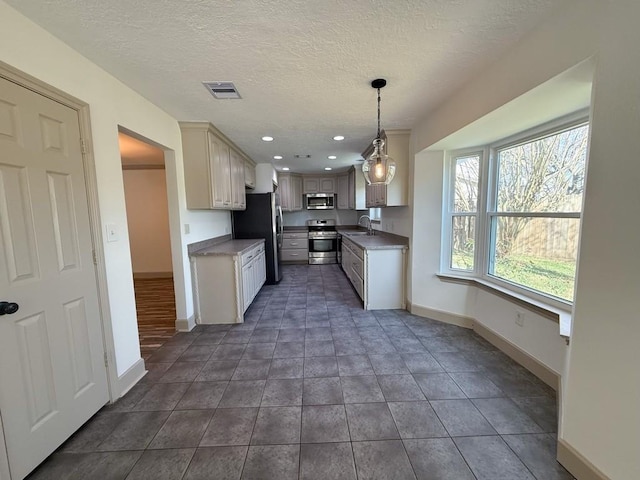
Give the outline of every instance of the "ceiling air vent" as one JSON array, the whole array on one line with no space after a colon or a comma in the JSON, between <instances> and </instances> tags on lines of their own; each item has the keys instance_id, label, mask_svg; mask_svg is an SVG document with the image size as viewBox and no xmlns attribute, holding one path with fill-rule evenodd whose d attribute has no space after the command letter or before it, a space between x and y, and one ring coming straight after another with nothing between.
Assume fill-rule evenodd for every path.
<instances>
[{"instance_id":1,"label":"ceiling air vent","mask_svg":"<svg viewBox=\"0 0 640 480\"><path fill-rule=\"evenodd\" d=\"M294 157L299 159L304 158L311 158L311 155L309 154L295 154Z\"/></svg>"},{"instance_id":2,"label":"ceiling air vent","mask_svg":"<svg viewBox=\"0 0 640 480\"><path fill-rule=\"evenodd\" d=\"M204 85L211 94L217 99L240 99L241 97L237 90L232 82L203 82Z\"/></svg>"}]
</instances>

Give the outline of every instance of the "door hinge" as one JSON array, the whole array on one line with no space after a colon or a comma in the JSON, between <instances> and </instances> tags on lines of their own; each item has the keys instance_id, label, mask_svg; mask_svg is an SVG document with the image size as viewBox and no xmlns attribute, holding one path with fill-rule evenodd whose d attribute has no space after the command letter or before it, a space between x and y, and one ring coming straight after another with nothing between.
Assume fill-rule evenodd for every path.
<instances>
[{"instance_id":1,"label":"door hinge","mask_svg":"<svg viewBox=\"0 0 640 480\"><path fill-rule=\"evenodd\" d=\"M109 368L108 367L109 365L108 356L107 352L104 352L104 363L105 367Z\"/></svg>"},{"instance_id":2,"label":"door hinge","mask_svg":"<svg viewBox=\"0 0 640 480\"><path fill-rule=\"evenodd\" d=\"M82 137L80 140L81 150L82 155L87 153L87 149L85 141Z\"/></svg>"},{"instance_id":3,"label":"door hinge","mask_svg":"<svg viewBox=\"0 0 640 480\"><path fill-rule=\"evenodd\" d=\"M97 259L97 255L95 250L92 250L92 256L94 265L96 265L98 264Z\"/></svg>"}]
</instances>

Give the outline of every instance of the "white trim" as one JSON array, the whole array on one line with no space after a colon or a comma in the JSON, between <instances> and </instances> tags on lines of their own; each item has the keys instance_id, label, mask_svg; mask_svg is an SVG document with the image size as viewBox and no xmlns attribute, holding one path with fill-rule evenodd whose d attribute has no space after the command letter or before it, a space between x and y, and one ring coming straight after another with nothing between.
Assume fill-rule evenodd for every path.
<instances>
[{"instance_id":1,"label":"white trim","mask_svg":"<svg viewBox=\"0 0 640 480\"><path fill-rule=\"evenodd\" d=\"M81 139L84 145L83 160L83 165L87 195L91 236L96 261L95 270L104 349L109 359L115 358L115 349L109 300L100 214L98 198L97 181L91 129L89 105L82 101L52 86L5 63L0 60L0 75L28 89L53 100L76 111L78 116ZM107 386L110 399L114 400L117 395L114 391L117 386L117 368L114 361L109 361L106 368L107 372Z\"/></svg>"},{"instance_id":2,"label":"white trim","mask_svg":"<svg viewBox=\"0 0 640 480\"><path fill-rule=\"evenodd\" d=\"M500 150L528 143L534 140L572 129L581 125L588 124L590 116L589 108L585 108L580 110L542 124L491 143L488 147L492 150Z\"/></svg>"},{"instance_id":3,"label":"white trim","mask_svg":"<svg viewBox=\"0 0 640 480\"><path fill-rule=\"evenodd\" d=\"M136 362L118 378L118 398L122 397L146 375L147 371L145 365L144 360L141 358ZM113 401L117 400L117 398L111 400Z\"/></svg>"},{"instance_id":4,"label":"white trim","mask_svg":"<svg viewBox=\"0 0 640 480\"><path fill-rule=\"evenodd\" d=\"M535 357L516 345L506 338L475 319L473 329L476 333L528 370L538 378L558 392L560 385L560 374L543 363Z\"/></svg>"},{"instance_id":5,"label":"white trim","mask_svg":"<svg viewBox=\"0 0 640 480\"><path fill-rule=\"evenodd\" d=\"M512 290L515 297L525 296L537 303L550 304L555 310L571 310L572 302L501 278L489 273L494 254L491 239L494 235L491 233L497 223L494 219L500 217L567 218L580 220L582 212L497 212L497 155L498 151L524 144L547 136L554 135L589 124L588 110L581 110L546 123L485 146L448 151L445 155L443 186L442 217L440 272L445 276L473 279L480 283L488 283L492 287L496 285L498 290ZM466 212L454 212L452 207L455 187L454 164L458 158L479 155L480 159L477 212L473 214ZM474 269L469 271L451 268L451 261L453 253L452 236L452 220L454 216L475 216L476 220L475 230ZM562 331L567 337L570 330L570 319L564 314Z\"/></svg>"},{"instance_id":6,"label":"white trim","mask_svg":"<svg viewBox=\"0 0 640 480\"><path fill-rule=\"evenodd\" d=\"M1 414L0 415L0 480L11 480L11 476L9 466L8 457L5 440Z\"/></svg>"},{"instance_id":7,"label":"white trim","mask_svg":"<svg viewBox=\"0 0 640 480\"><path fill-rule=\"evenodd\" d=\"M410 313L423 317L458 326L465 328L472 329L475 320L471 317L464 316L419 305L414 304L410 304Z\"/></svg>"},{"instance_id":8,"label":"white trim","mask_svg":"<svg viewBox=\"0 0 640 480\"><path fill-rule=\"evenodd\" d=\"M559 438L557 444L557 459L572 475L580 480L609 480L611 479L602 472L587 459L570 445L566 440Z\"/></svg>"},{"instance_id":9,"label":"white trim","mask_svg":"<svg viewBox=\"0 0 640 480\"><path fill-rule=\"evenodd\" d=\"M541 362L533 356L501 335L480 322L475 318L429 308L422 306L412 304L409 309L412 314L465 328L472 329L487 341L506 354L556 391L560 389L560 374L551 368Z\"/></svg>"},{"instance_id":10,"label":"white trim","mask_svg":"<svg viewBox=\"0 0 640 480\"><path fill-rule=\"evenodd\" d=\"M194 329L196 325L195 314L186 319L176 319L175 325L177 332L188 332Z\"/></svg>"}]
</instances>

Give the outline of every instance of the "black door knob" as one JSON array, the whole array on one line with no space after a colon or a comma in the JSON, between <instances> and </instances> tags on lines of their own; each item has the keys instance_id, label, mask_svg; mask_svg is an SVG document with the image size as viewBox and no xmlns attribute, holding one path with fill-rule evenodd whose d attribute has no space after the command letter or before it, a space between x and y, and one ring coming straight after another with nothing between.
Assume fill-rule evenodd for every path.
<instances>
[{"instance_id":1,"label":"black door knob","mask_svg":"<svg viewBox=\"0 0 640 480\"><path fill-rule=\"evenodd\" d=\"M0 315L11 314L13 314L17 312L20 306L16 303L10 302L1 301L3 302L0 302Z\"/></svg>"}]
</instances>

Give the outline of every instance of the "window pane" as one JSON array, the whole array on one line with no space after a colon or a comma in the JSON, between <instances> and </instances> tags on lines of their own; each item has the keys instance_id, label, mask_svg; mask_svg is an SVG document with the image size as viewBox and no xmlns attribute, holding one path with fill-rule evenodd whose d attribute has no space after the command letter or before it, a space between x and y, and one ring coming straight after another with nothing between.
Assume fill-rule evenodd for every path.
<instances>
[{"instance_id":1,"label":"window pane","mask_svg":"<svg viewBox=\"0 0 640 480\"><path fill-rule=\"evenodd\" d=\"M584 186L585 168L588 134L588 124L520 145L502 150L498 152L498 178L497 207L498 211L513 212L580 212Z\"/></svg>"},{"instance_id":2,"label":"window pane","mask_svg":"<svg viewBox=\"0 0 640 480\"><path fill-rule=\"evenodd\" d=\"M455 158L454 211L459 212L477 212L478 194L479 170L480 159L478 155L473 156Z\"/></svg>"},{"instance_id":3,"label":"window pane","mask_svg":"<svg viewBox=\"0 0 640 480\"><path fill-rule=\"evenodd\" d=\"M452 255L450 268L454 269L470 271L474 270L474 255L475 233L475 216L453 216L452 221Z\"/></svg>"},{"instance_id":4,"label":"window pane","mask_svg":"<svg viewBox=\"0 0 640 480\"><path fill-rule=\"evenodd\" d=\"M538 218L494 217L492 242L494 247L490 264L490 274L525 287L569 301L573 300L574 286L579 230L579 218Z\"/></svg>"}]
</instances>

